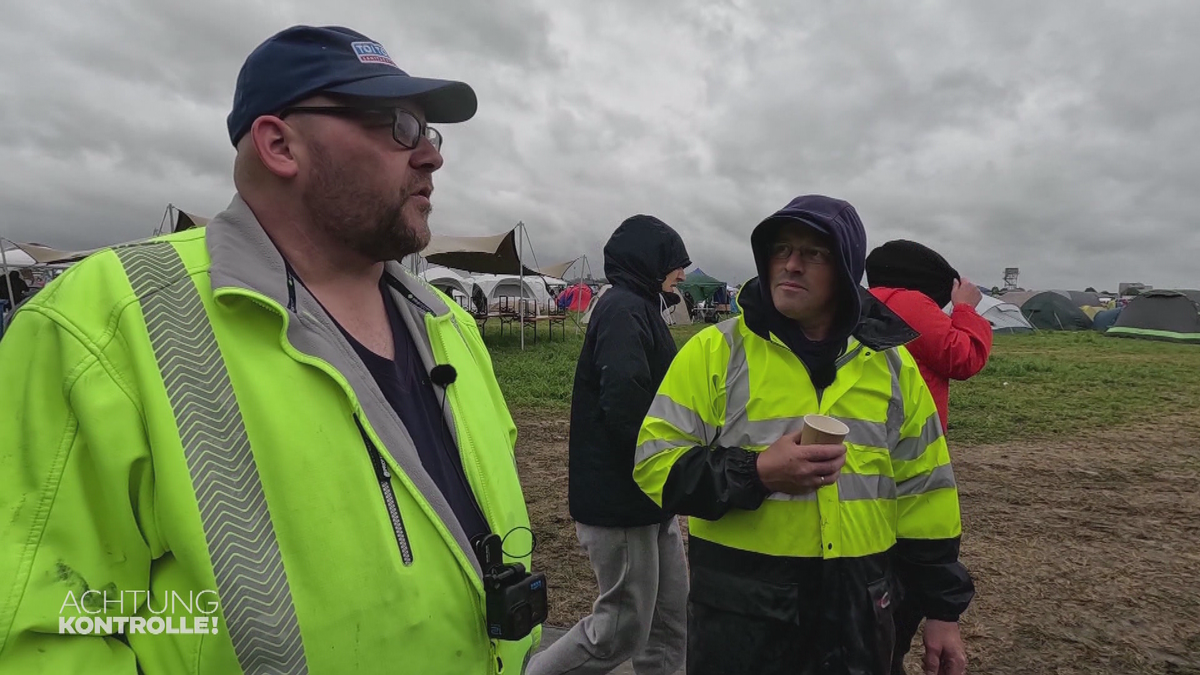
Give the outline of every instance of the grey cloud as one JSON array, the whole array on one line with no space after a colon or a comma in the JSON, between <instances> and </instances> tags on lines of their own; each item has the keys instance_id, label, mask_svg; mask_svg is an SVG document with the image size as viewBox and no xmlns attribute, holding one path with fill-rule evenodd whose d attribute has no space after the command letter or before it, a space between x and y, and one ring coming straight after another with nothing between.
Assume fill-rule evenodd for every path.
<instances>
[{"instance_id":1,"label":"grey cloud","mask_svg":"<svg viewBox=\"0 0 1200 675\"><path fill-rule=\"evenodd\" d=\"M1200 166L1200 93L1194 64L1200 62L1200 6L1187 0L1122 3L1111 0L825 3L817 5L739 0L586 3L460 1L401 5L379 1L334 7L319 2L165 3L148 0L90 3L19 4L0 26L0 121L7 133L0 141L0 201L6 212L4 235L72 248L141 236L154 228L167 201L209 216L229 202L231 154L223 123L244 55L264 38L290 23L341 23L384 42L398 63L414 74L464 79L480 93L480 113L467 124L446 126L446 164L436 177L434 228L450 234L485 234L527 222L541 264L587 254L598 271L603 243L621 220L637 212L653 213L680 229L695 263L722 278L740 282L754 272L747 239L753 225L800 193L818 192L848 199L862 212L872 246L902 235L939 248L960 270L988 285L998 284L1004 266L1021 266L1023 283L1043 287L1115 287L1120 280L1195 287Z\"/></svg>"}]
</instances>

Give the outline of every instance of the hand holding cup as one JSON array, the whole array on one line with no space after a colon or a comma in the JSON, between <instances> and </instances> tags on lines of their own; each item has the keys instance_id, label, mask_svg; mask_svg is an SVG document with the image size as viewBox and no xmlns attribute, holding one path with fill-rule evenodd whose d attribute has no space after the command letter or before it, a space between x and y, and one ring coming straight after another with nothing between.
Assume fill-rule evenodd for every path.
<instances>
[{"instance_id":1,"label":"hand holding cup","mask_svg":"<svg viewBox=\"0 0 1200 675\"><path fill-rule=\"evenodd\" d=\"M757 458L757 468L763 484L772 491L795 495L807 494L823 486L835 483L845 462L846 449L844 439L849 430L844 424L833 418L820 415L805 416L804 428L799 432L792 432L780 438Z\"/></svg>"}]
</instances>

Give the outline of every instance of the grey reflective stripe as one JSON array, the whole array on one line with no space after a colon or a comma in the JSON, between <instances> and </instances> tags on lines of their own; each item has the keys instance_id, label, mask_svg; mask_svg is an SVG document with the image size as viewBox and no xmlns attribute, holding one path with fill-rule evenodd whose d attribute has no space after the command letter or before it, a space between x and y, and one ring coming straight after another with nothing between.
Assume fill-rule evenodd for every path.
<instances>
[{"instance_id":1,"label":"grey reflective stripe","mask_svg":"<svg viewBox=\"0 0 1200 675\"><path fill-rule=\"evenodd\" d=\"M775 418L762 420L748 420L747 409L750 399L750 385L748 367L743 338L737 329L737 319L732 319L718 324L718 328L724 336L730 350L726 379L726 397L725 426L721 431L719 444L730 447L768 446L787 433L799 431L803 426L802 417ZM881 424L878 429L873 427L874 423L840 418L852 428L847 440L855 444L886 448L887 435L878 433L887 429ZM864 346L860 343L838 359L836 366L838 370L863 352Z\"/></svg>"},{"instance_id":2,"label":"grey reflective stripe","mask_svg":"<svg viewBox=\"0 0 1200 675\"><path fill-rule=\"evenodd\" d=\"M917 459L924 453L928 446L932 444L942 436L942 430L940 418L936 411L927 418L918 437L906 438L900 440L892 451L892 460L909 461Z\"/></svg>"},{"instance_id":3,"label":"grey reflective stripe","mask_svg":"<svg viewBox=\"0 0 1200 675\"><path fill-rule=\"evenodd\" d=\"M725 338L729 349L729 357L725 382L726 392L725 419L724 428L735 434L740 432L741 425L746 421L746 411L750 398L750 387L748 365L742 337L738 330L738 321L736 318L719 323L718 328ZM724 445L735 446L740 444L722 439Z\"/></svg>"},{"instance_id":4,"label":"grey reflective stripe","mask_svg":"<svg viewBox=\"0 0 1200 675\"><path fill-rule=\"evenodd\" d=\"M852 444L886 449L888 440L888 426L884 423L867 421L844 417L836 417L850 428L846 441Z\"/></svg>"},{"instance_id":5,"label":"grey reflective stripe","mask_svg":"<svg viewBox=\"0 0 1200 675\"><path fill-rule=\"evenodd\" d=\"M653 400L646 417L653 417L665 421L684 434L696 439L695 445L707 445L715 439L717 432L715 428L705 422L698 413L676 402L665 394L657 394ZM692 445L683 439L653 439L638 447L635 456L635 465L661 452L686 445Z\"/></svg>"},{"instance_id":6,"label":"grey reflective stripe","mask_svg":"<svg viewBox=\"0 0 1200 675\"><path fill-rule=\"evenodd\" d=\"M952 467L949 463L937 467L930 472L905 480L897 485L897 493L899 497L919 495L940 489L957 487Z\"/></svg>"},{"instance_id":7,"label":"grey reflective stripe","mask_svg":"<svg viewBox=\"0 0 1200 675\"><path fill-rule=\"evenodd\" d=\"M660 453L680 447L691 447L693 444L683 439L655 439L646 442L639 446L635 454L635 465L640 463Z\"/></svg>"},{"instance_id":8,"label":"grey reflective stripe","mask_svg":"<svg viewBox=\"0 0 1200 675\"><path fill-rule=\"evenodd\" d=\"M714 439L716 432L714 428L705 422L698 413L676 402L665 394L657 394L653 400L646 416L657 418L667 422L680 431L697 439L704 445Z\"/></svg>"},{"instance_id":9,"label":"grey reflective stripe","mask_svg":"<svg viewBox=\"0 0 1200 675\"><path fill-rule=\"evenodd\" d=\"M899 443L901 431L905 417L903 393L901 389L899 376L903 366L903 362L899 353L894 349L890 349L885 352L889 367L891 383L891 397L888 408L887 417L887 443L886 447L890 450L896 448Z\"/></svg>"},{"instance_id":10,"label":"grey reflective stripe","mask_svg":"<svg viewBox=\"0 0 1200 675\"><path fill-rule=\"evenodd\" d=\"M246 674L307 674L306 657L282 560L248 439L232 386L199 294L174 247L165 241L114 249L141 304L150 339L172 408L197 500L216 581L222 613L239 663Z\"/></svg>"},{"instance_id":11,"label":"grey reflective stripe","mask_svg":"<svg viewBox=\"0 0 1200 675\"><path fill-rule=\"evenodd\" d=\"M882 499L893 500L897 497L897 487L892 478L881 475L867 475L842 472L839 476L837 483L839 498L841 502L852 501ZM811 492L803 495L790 495L782 493L774 493L768 496L769 500L784 501L816 501L816 492Z\"/></svg>"},{"instance_id":12,"label":"grey reflective stripe","mask_svg":"<svg viewBox=\"0 0 1200 675\"><path fill-rule=\"evenodd\" d=\"M786 434L800 431L803 427L803 417L798 416L765 420L743 421L733 430L726 429L721 433L721 444L731 447L767 446ZM887 449L887 427L884 423L859 420L846 417L836 416L834 417L846 424L849 429L846 441L851 444Z\"/></svg>"},{"instance_id":13,"label":"grey reflective stripe","mask_svg":"<svg viewBox=\"0 0 1200 675\"><path fill-rule=\"evenodd\" d=\"M745 419L744 407L739 414L739 419L736 424L723 430L720 439L720 444L726 447L737 447L768 446L786 434L800 431L803 425L802 417L789 417L750 421Z\"/></svg>"}]
</instances>

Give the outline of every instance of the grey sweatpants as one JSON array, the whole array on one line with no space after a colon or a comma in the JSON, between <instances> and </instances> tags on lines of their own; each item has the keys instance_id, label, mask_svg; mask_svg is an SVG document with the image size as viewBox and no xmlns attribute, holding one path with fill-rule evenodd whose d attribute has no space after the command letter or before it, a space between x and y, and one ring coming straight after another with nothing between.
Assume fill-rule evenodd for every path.
<instances>
[{"instance_id":1,"label":"grey sweatpants","mask_svg":"<svg viewBox=\"0 0 1200 675\"><path fill-rule=\"evenodd\" d=\"M662 525L632 528L605 528L576 523L577 535L590 560L598 581L600 594L593 607L593 613L579 622L565 635L543 652L533 657L527 671L527 675L577 675L607 673L631 658L636 675L673 675L682 668L686 651L688 578L684 550L677 519L673 518Z\"/></svg>"}]
</instances>

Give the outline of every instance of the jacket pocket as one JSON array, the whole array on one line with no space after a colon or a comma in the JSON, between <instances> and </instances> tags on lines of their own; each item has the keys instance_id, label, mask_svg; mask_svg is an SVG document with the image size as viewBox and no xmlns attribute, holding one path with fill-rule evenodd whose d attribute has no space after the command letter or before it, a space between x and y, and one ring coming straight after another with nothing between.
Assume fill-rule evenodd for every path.
<instances>
[{"instance_id":1,"label":"jacket pocket","mask_svg":"<svg viewBox=\"0 0 1200 675\"><path fill-rule=\"evenodd\" d=\"M898 600L895 585L888 576L868 584L868 595L872 606L874 619L874 649L872 653L878 666L878 672L885 673L890 672L896 637L895 620L895 610Z\"/></svg>"},{"instance_id":2,"label":"jacket pocket","mask_svg":"<svg viewBox=\"0 0 1200 675\"><path fill-rule=\"evenodd\" d=\"M734 614L757 617L800 626L801 622L800 600L798 586L766 581L693 566L690 593L690 598L699 603Z\"/></svg>"},{"instance_id":3,"label":"jacket pocket","mask_svg":"<svg viewBox=\"0 0 1200 675\"><path fill-rule=\"evenodd\" d=\"M687 661L689 675L768 675L803 672L815 663L811 608L802 607L798 589L795 585L774 583L701 568L693 567L688 605L688 638Z\"/></svg>"}]
</instances>

